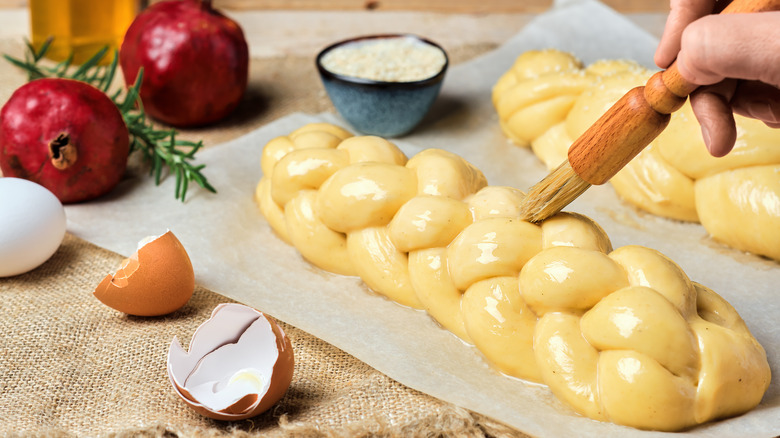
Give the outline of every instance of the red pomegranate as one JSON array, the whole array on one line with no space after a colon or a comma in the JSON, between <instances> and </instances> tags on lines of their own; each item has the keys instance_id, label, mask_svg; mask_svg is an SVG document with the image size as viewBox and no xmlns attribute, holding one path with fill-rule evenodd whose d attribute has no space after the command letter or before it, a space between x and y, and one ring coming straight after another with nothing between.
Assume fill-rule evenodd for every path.
<instances>
[{"instance_id":1,"label":"red pomegranate","mask_svg":"<svg viewBox=\"0 0 780 438\"><path fill-rule=\"evenodd\" d=\"M248 74L248 48L242 30L237 23L212 8L211 1L187 0L174 0L155 3L137 16L126 33L120 52L120 64L128 86L135 82L140 68L143 68L143 79L140 94L145 110L151 117L168 124L179 127L197 126L215 122L225 117L237 107L247 86Z\"/></svg>"},{"instance_id":2,"label":"red pomegranate","mask_svg":"<svg viewBox=\"0 0 780 438\"><path fill-rule=\"evenodd\" d=\"M126 168L129 151L129 134L120 112L108 96L96 88L83 82L67 79L38 79L24 85L15 91L0 112L0 168L5 176L12 176L30 180L42 185L52 192L64 203L72 203L91 199L106 193L118 184Z\"/></svg>"}]
</instances>

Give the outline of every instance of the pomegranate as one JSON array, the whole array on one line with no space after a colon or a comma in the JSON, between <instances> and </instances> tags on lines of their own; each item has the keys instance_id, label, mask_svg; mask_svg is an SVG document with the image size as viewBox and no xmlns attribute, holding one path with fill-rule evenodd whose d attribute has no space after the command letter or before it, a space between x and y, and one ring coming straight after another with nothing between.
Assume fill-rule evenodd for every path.
<instances>
[{"instance_id":1,"label":"pomegranate","mask_svg":"<svg viewBox=\"0 0 780 438\"><path fill-rule=\"evenodd\" d=\"M83 82L69 79L48 78L35 80L22 86L15 91L0 112L0 168L5 176L23 178L37 183L49 189L62 203L72 203L91 199L106 193L118 184L126 168L129 151L129 133L119 110L108 96L96 88Z\"/></svg>"},{"instance_id":2,"label":"pomegranate","mask_svg":"<svg viewBox=\"0 0 780 438\"><path fill-rule=\"evenodd\" d=\"M238 24L211 7L211 1L187 0L157 2L138 15L128 29L120 50L120 63L127 85L133 85L140 68L144 68L140 95L145 111L152 117L167 124L179 127L197 126L215 122L223 118L233 111L239 103L247 86L248 72L248 48L242 30Z\"/></svg>"}]
</instances>

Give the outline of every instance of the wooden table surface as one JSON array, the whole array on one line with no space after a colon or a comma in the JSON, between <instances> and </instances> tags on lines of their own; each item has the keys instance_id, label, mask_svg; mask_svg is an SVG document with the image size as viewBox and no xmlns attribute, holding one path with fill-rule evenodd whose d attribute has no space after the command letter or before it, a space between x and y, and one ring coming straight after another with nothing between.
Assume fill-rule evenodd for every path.
<instances>
[{"instance_id":1,"label":"wooden table surface","mask_svg":"<svg viewBox=\"0 0 780 438\"><path fill-rule=\"evenodd\" d=\"M213 0L213 4L218 8L236 10L391 10L430 11L454 13L535 13L548 9L552 4L554 0L427 0L423 1L415 0ZM623 13L648 12L666 12L668 8L668 2L653 0L601 0L606 4ZM30 1L26 0L0 0L0 8L6 8L25 7ZM154 3L162 0L138 0L147 3Z\"/></svg>"},{"instance_id":2,"label":"wooden table surface","mask_svg":"<svg viewBox=\"0 0 780 438\"><path fill-rule=\"evenodd\" d=\"M549 8L552 0L438 0L421 2L409 0L384 0L374 9L366 7L372 0L215 0L214 4L242 25L253 57L312 56L329 43L356 35L389 32L410 32L430 38L446 48L466 45L501 44L522 29L537 13ZM605 0L606 3L655 36L660 37L667 14L667 3L647 0ZM0 0L0 38L17 38L30 37L29 15L26 8L27 0Z\"/></svg>"}]
</instances>

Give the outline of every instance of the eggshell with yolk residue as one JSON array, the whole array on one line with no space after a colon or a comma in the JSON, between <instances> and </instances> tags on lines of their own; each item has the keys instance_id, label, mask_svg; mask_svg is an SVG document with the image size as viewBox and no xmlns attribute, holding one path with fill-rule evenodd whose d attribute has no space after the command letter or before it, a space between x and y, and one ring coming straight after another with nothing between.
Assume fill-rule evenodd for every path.
<instances>
[{"instance_id":1,"label":"eggshell with yolk residue","mask_svg":"<svg viewBox=\"0 0 780 438\"><path fill-rule=\"evenodd\" d=\"M168 376L175 390L185 403L201 415L220 420L242 420L262 413L282 398L291 383L294 367L294 357L291 342L274 320L254 309L238 304L221 304L212 312L212 316L197 329L191 340L189 352L185 351L176 338L172 341L168 355Z\"/></svg>"},{"instance_id":2,"label":"eggshell with yolk residue","mask_svg":"<svg viewBox=\"0 0 780 438\"><path fill-rule=\"evenodd\" d=\"M189 257L181 242L169 230L166 233L144 244L129 258L125 260L115 275L108 275L103 279L94 292L95 297L108 306L118 311L137 316L158 316L172 313L185 305L193 294L194 288L194 271Z\"/></svg>"}]
</instances>

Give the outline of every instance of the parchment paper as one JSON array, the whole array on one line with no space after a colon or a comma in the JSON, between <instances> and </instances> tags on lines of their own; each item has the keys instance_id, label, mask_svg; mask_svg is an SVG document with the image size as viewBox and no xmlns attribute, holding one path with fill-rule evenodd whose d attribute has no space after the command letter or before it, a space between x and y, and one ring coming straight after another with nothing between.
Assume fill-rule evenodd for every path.
<instances>
[{"instance_id":1,"label":"parchment paper","mask_svg":"<svg viewBox=\"0 0 780 438\"><path fill-rule=\"evenodd\" d=\"M593 421L579 416L555 399L546 387L505 377L490 369L478 352L438 326L423 312L404 308L367 290L358 279L329 274L304 262L295 249L276 238L253 202L253 191L261 176L259 163L262 146L273 137L287 134L306 123L325 120L348 126L336 116L292 114L234 141L202 151L198 161L206 164L210 181L220 191L216 196L195 188L185 205L173 199L172 177L156 188L147 176L127 179L106 199L67 207L69 232L125 256L133 253L140 238L172 229L191 255L198 284L268 313L341 348L403 384L506 423L535 437L577 436L592 437L614 436L643 437L668 435ZM547 173L543 165L530 151L511 145L500 131L490 100L490 88L520 53L530 49L552 47L573 52L587 63L602 58L632 58L651 68L656 40L610 9L593 1L566 1L538 17L500 49L449 71L442 93L429 118L413 134L396 143L410 156L425 148L440 147L461 155L481 169L491 183L527 189ZM592 217L605 228L616 247L634 243L658 249L680 264L692 279L709 286L734 305L768 353L773 372L777 377L780 360L780 333L775 322L780 311L777 288L780 281L780 264L713 243L698 224L684 224L648 215L622 204L608 185L593 188L568 208ZM732 437L738 436L769 437L780 432L780 386L775 379L759 407L743 416L705 425L675 436Z\"/></svg>"}]
</instances>

